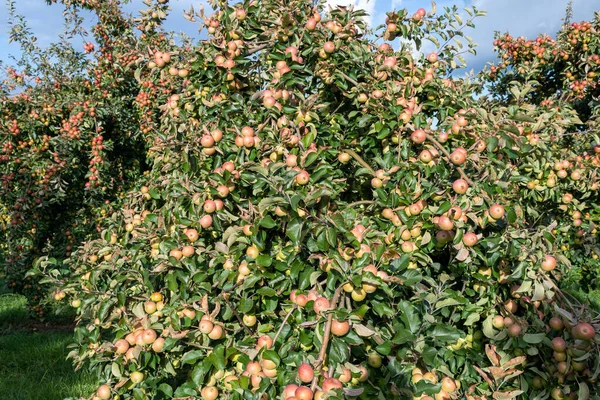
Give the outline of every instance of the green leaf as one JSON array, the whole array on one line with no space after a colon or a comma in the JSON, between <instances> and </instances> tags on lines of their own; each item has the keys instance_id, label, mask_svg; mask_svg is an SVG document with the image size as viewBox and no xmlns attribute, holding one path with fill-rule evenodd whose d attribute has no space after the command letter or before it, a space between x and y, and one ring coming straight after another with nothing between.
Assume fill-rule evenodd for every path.
<instances>
[{"instance_id":1,"label":"green leaf","mask_svg":"<svg viewBox=\"0 0 600 400\"><path fill-rule=\"evenodd\" d=\"M163 383L159 385L158 390L167 396L172 397L173 397L173 390L171 386L166 383Z\"/></svg>"},{"instance_id":2,"label":"green leaf","mask_svg":"<svg viewBox=\"0 0 600 400\"><path fill-rule=\"evenodd\" d=\"M462 332L458 329L452 326L444 324L437 324L429 331L429 335L435 340L439 340L445 342L455 342L462 336Z\"/></svg>"},{"instance_id":3,"label":"green leaf","mask_svg":"<svg viewBox=\"0 0 600 400\"><path fill-rule=\"evenodd\" d=\"M415 334L414 336L409 330L405 329L401 328L403 329L398 329L392 341L395 344L403 344L411 342L414 342L415 338Z\"/></svg>"},{"instance_id":4,"label":"green leaf","mask_svg":"<svg viewBox=\"0 0 600 400\"><path fill-rule=\"evenodd\" d=\"M279 356L276 351L272 350L265 350L262 354L262 358L265 359L272 361L278 366L280 365L280 360Z\"/></svg>"},{"instance_id":5,"label":"green leaf","mask_svg":"<svg viewBox=\"0 0 600 400\"><path fill-rule=\"evenodd\" d=\"M400 315L400 319L404 325L410 332L414 334L418 332L420 327L421 321L418 314L416 308L409 302L403 299L398 305L397 309Z\"/></svg>"},{"instance_id":6,"label":"green leaf","mask_svg":"<svg viewBox=\"0 0 600 400\"><path fill-rule=\"evenodd\" d=\"M181 364L193 364L197 362L197 361L205 356L205 350L192 350L186 353L185 353L181 360Z\"/></svg>"},{"instance_id":7,"label":"green leaf","mask_svg":"<svg viewBox=\"0 0 600 400\"><path fill-rule=\"evenodd\" d=\"M531 344L537 344L542 342L546 336L546 334L544 333L539 333L535 334L531 333L525 333L523 336L523 340L528 343Z\"/></svg>"},{"instance_id":8,"label":"green leaf","mask_svg":"<svg viewBox=\"0 0 600 400\"><path fill-rule=\"evenodd\" d=\"M487 138L487 149L489 152L493 152L496 148L498 145L498 138L494 136L491 136Z\"/></svg>"},{"instance_id":9,"label":"green leaf","mask_svg":"<svg viewBox=\"0 0 600 400\"><path fill-rule=\"evenodd\" d=\"M263 267L267 267L271 266L272 262L272 258L270 255L262 254L263 255L259 255L256 259L256 264L259 266Z\"/></svg>"},{"instance_id":10,"label":"green leaf","mask_svg":"<svg viewBox=\"0 0 600 400\"><path fill-rule=\"evenodd\" d=\"M286 235L295 243L293 244L298 244L301 236L301 232L303 227L304 221L298 218L291 220L287 227L286 231Z\"/></svg>"},{"instance_id":11,"label":"green leaf","mask_svg":"<svg viewBox=\"0 0 600 400\"><path fill-rule=\"evenodd\" d=\"M328 353L329 358L332 362L337 363L341 363L345 361L347 357L347 353L349 348L345 341L340 338L336 337L332 337Z\"/></svg>"},{"instance_id":12,"label":"green leaf","mask_svg":"<svg viewBox=\"0 0 600 400\"><path fill-rule=\"evenodd\" d=\"M261 296L270 297L276 296L277 295L277 291L272 288L268 287L260 287L262 288L258 289L256 293Z\"/></svg>"},{"instance_id":13,"label":"green leaf","mask_svg":"<svg viewBox=\"0 0 600 400\"><path fill-rule=\"evenodd\" d=\"M270 217L272 216L266 216L260 219L259 224L259 225L268 229L270 229L276 226L278 224Z\"/></svg>"},{"instance_id":14,"label":"green leaf","mask_svg":"<svg viewBox=\"0 0 600 400\"><path fill-rule=\"evenodd\" d=\"M383 355L389 355L391 352L391 341L388 340L380 345L378 345L375 349L377 352Z\"/></svg>"},{"instance_id":15,"label":"green leaf","mask_svg":"<svg viewBox=\"0 0 600 400\"><path fill-rule=\"evenodd\" d=\"M196 385L202 385L205 377L208 373L210 371L211 365L210 361L206 358L200 363L196 364L191 374L192 380Z\"/></svg>"},{"instance_id":16,"label":"green leaf","mask_svg":"<svg viewBox=\"0 0 600 400\"><path fill-rule=\"evenodd\" d=\"M225 365L224 349L223 345L218 345L220 346L215 347L213 351L209 354L208 359L212 365L213 365L216 370L222 370L224 369L226 364Z\"/></svg>"}]
</instances>

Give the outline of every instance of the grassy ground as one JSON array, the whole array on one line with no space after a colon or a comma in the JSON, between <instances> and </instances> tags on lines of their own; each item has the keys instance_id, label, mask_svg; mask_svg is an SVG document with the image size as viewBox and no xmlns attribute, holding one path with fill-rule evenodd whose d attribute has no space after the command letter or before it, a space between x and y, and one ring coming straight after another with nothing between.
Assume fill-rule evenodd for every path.
<instances>
[{"instance_id":1,"label":"grassy ground","mask_svg":"<svg viewBox=\"0 0 600 400\"><path fill-rule=\"evenodd\" d=\"M74 372L70 361L65 359L68 353L67 346L72 339L72 330L64 319L54 320L47 324L41 324L29 319L26 310L26 302L24 297L0 292L0 400L61 400L67 398L77 398L91 394L97 385L95 379L84 372Z\"/></svg>"}]
</instances>

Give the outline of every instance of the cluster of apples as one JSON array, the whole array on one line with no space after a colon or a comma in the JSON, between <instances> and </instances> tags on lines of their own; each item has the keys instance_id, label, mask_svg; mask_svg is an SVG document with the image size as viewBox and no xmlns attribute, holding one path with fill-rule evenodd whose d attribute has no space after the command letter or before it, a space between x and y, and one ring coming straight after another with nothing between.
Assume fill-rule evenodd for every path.
<instances>
[{"instance_id":1,"label":"cluster of apples","mask_svg":"<svg viewBox=\"0 0 600 400\"><path fill-rule=\"evenodd\" d=\"M449 400L453 398L452 396L460 387L459 382L449 377L445 376L440 380L435 370L428 371L418 368L413 368L411 380L413 384L416 384L422 380L424 380L434 384L440 383L441 385L440 391L432 397L424 394L416 398L420 400Z\"/></svg>"}]
</instances>

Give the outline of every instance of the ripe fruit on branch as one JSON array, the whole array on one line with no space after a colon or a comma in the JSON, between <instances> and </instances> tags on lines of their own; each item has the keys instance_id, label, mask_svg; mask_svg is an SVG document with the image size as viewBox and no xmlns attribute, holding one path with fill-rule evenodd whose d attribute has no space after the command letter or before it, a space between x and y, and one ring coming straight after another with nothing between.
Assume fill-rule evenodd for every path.
<instances>
[{"instance_id":1,"label":"ripe fruit on branch","mask_svg":"<svg viewBox=\"0 0 600 400\"><path fill-rule=\"evenodd\" d=\"M593 339L595 335L595 331L592 325L588 323L584 322L580 322L575 326L573 327L571 332L574 338L579 340L583 340L585 341Z\"/></svg>"},{"instance_id":2,"label":"ripe fruit on branch","mask_svg":"<svg viewBox=\"0 0 600 400\"><path fill-rule=\"evenodd\" d=\"M257 319L255 315L247 314L242 318L245 325L251 327L255 325L257 321Z\"/></svg>"},{"instance_id":3,"label":"ripe fruit on branch","mask_svg":"<svg viewBox=\"0 0 600 400\"><path fill-rule=\"evenodd\" d=\"M339 321L335 319L332 322L331 328L331 332L336 336L342 336L346 335L349 331L350 329L350 325L348 321Z\"/></svg>"},{"instance_id":4,"label":"ripe fruit on branch","mask_svg":"<svg viewBox=\"0 0 600 400\"><path fill-rule=\"evenodd\" d=\"M498 204L495 204L490 207L489 212L490 216L494 219L497 220L503 218L505 213L504 207Z\"/></svg>"},{"instance_id":5,"label":"ripe fruit on branch","mask_svg":"<svg viewBox=\"0 0 600 400\"><path fill-rule=\"evenodd\" d=\"M426 141L426 134L424 130L420 129L416 129L411 135L411 140L415 143L420 144Z\"/></svg>"},{"instance_id":6,"label":"ripe fruit on branch","mask_svg":"<svg viewBox=\"0 0 600 400\"><path fill-rule=\"evenodd\" d=\"M314 377L314 370L311 365L307 364L308 363L304 363L299 366L298 371L298 377L302 383L308 383L312 381Z\"/></svg>"},{"instance_id":7,"label":"ripe fruit on branch","mask_svg":"<svg viewBox=\"0 0 600 400\"><path fill-rule=\"evenodd\" d=\"M472 232L467 232L469 233L465 233L462 240L465 245L465 246L470 247L474 246L477 243L478 239L476 234Z\"/></svg>"},{"instance_id":8,"label":"ripe fruit on branch","mask_svg":"<svg viewBox=\"0 0 600 400\"><path fill-rule=\"evenodd\" d=\"M202 387L201 394L202 400L214 400L218 398L219 393L218 389L214 386L207 386L203 388Z\"/></svg>"},{"instance_id":9,"label":"ripe fruit on branch","mask_svg":"<svg viewBox=\"0 0 600 400\"><path fill-rule=\"evenodd\" d=\"M330 54L334 52L336 47L334 43L329 41L330 42L325 42L323 46L323 49L325 52Z\"/></svg>"},{"instance_id":10,"label":"ripe fruit on branch","mask_svg":"<svg viewBox=\"0 0 600 400\"><path fill-rule=\"evenodd\" d=\"M299 386L295 391L294 395L296 400L312 400L314 395L313 391L309 388L304 386Z\"/></svg>"},{"instance_id":11,"label":"ripe fruit on branch","mask_svg":"<svg viewBox=\"0 0 600 400\"><path fill-rule=\"evenodd\" d=\"M466 192L468 188L469 187L467 182L463 179L457 179L457 180L453 182L453 189L456 193L461 194L467 193Z\"/></svg>"},{"instance_id":12,"label":"ripe fruit on branch","mask_svg":"<svg viewBox=\"0 0 600 400\"><path fill-rule=\"evenodd\" d=\"M195 229L187 229L185 232L186 237L187 237L190 242L194 242L198 240L199 236L198 231Z\"/></svg>"},{"instance_id":13,"label":"ripe fruit on branch","mask_svg":"<svg viewBox=\"0 0 600 400\"><path fill-rule=\"evenodd\" d=\"M138 371L135 371L130 374L130 379L134 384L138 384L141 383L144 379L144 375L142 372Z\"/></svg>"},{"instance_id":14,"label":"ripe fruit on branch","mask_svg":"<svg viewBox=\"0 0 600 400\"><path fill-rule=\"evenodd\" d=\"M301 172L297 174L295 178L295 182L300 185L305 185L309 182L310 178L310 176L308 172L303 170Z\"/></svg>"},{"instance_id":15,"label":"ripe fruit on branch","mask_svg":"<svg viewBox=\"0 0 600 400\"><path fill-rule=\"evenodd\" d=\"M325 393L336 390L343 389L343 385L342 384L338 379L334 378L325 378L322 384L322 388Z\"/></svg>"},{"instance_id":16,"label":"ripe fruit on branch","mask_svg":"<svg viewBox=\"0 0 600 400\"><path fill-rule=\"evenodd\" d=\"M544 260L543 260L541 264L541 268L545 271L551 271L555 269L557 265L557 263L555 257L548 255L546 255Z\"/></svg>"},{"instance_id":17,"label":"ripe fruit on branch","mask_svg":"<svg viewBox=\"0 0 600 400\"><path fill-rule=\"evenodd\" d=\"M257 349L259 349L263 348L270 349L271 348L273 344L273 340L270 336L266 335L264 335L260 337L259 338L256 345Z\"/></svg>"},{"instance_id":18,"label":"ripe fruit on branch","mask_svg":"<svg viewBox=\"0 0 600 400\"><path fill-rule=\"evenodd\" d=\"M375 353L372 353L368 355L368 359L367 360L369 365L374 368L380 368L382 364L382 358L379 354Z\"/></svg>"},{"instance_id":19,"label":"ripe fruit on branch","mask_svg":"<svg viewBox=\"0 0 600 400\"><path fill-rule=\"evenodd\" d=\"M459 148L455 150L450 154L450 156L451 162L456 165L460 165L464 164L467 158L467 153L465 149Z\"/></svg>"},{"instance_id":20,"label":"ripe fruit on branch","mask_svg":"<svg viewBox=\"0 0 600 400\"><path fill-rule=\"evenodd\" d=\"M322 297L318 297L315 301L314 299L313 309L316 314L320 314L321 312L330 308L330 304L328 299Z\"/></svg>"},{"instance_id":21,"label":"ripe fruit on branch","mask_svg":"<svg viewBox=\"0 0 600 400\"><path fill-rule=\"evenodd\" d=\"M99 386L96 392L96 394L99 398L103 400L107 400L111 398L111 390L109 386L105 384L104 384L100 386Z\"/></svg>"}]
</instances>

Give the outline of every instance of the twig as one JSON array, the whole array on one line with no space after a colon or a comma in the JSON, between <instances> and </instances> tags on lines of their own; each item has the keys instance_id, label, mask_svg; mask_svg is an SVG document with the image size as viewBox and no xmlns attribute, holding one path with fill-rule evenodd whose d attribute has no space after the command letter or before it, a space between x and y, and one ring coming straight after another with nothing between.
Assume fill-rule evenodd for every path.
<instances>
[{"instance_id":1,"label":"twig","mask_svg":"<svg viewBox=\"0 0 600 400\"><path fill-rule=\"evenodd\" d=\"M253 333L249 328L249 327L244 324L243 320L232 305L229 301L228 299L224 299L229 307L237 318L239 322L244 328L248 334L252 336L254 334Z\"/></svg>"},{"instance_id":2,"label":"twig","mask_svg":"<svg viewBox=\"0 0 600 400\"><path fill-rule=\"evenodd\" d=\"M333 313L330 313L326 324L323 339L319 353L318 359L314 362L315 368L320 368L324 360L327 349L329 342L331 331L332 324L333 320ZM343 285L340 285L334 294L330 307L333 309L335 309L338 299L343 289ZM312 383L311 388L314 392L317 382L318 377L316 374Z\"/></svg>"},{"instance_id":3,"label":"twig","mask_svg":"<svg viewBox=\"0 0 600 400\"><path fill-rule=\"evenodd\" d=\"M357 153L352 150L348 149L343 149L341 151L346 153L353 157L356 161L364 167L369 170L372 175L376 175L375 171L371 168L369 164L364 161Z\"/></svg>"},{"instance_id":4,"label":"twig","mask_svg":"<svg viewBox=\"0 0 600 400\"><path fill-rule=\"evenodd\" d=\"M356 86L359 86L359 83L355 80L350 77L343 72L342 71L338 71L342 76L343 77L350 82Z\"/></svg>"},{"instance_id":5,"label":"twig","mask_svg":"<svg viewBox=\"0 0 600 400\"><path fill-rule=\"evenodd\" d=\"M375 204L376 202L372 200L361 200L363 201L358 201L351 203L347 204L346 207L352 207L360 205L368 205Z\"/></svg>"},{"instance_id":6,"label":"twig","mask_svg":"<svg viewBox=\"0 0 600 400\"><path fill-rule=\"evenodd\" d=\"M269 41L265 43L252 48L249 48L247 52L246 51L246 55L251 55L257 52L266 48L267 48L273 44L273 42Z\"/></svg>"},{"instance_id":7,"label":"twig","mask_svg":"<svg viewBox=\"0 0 600 400\"><path fill-rule=\"evenodd\" d=\"M288 320L292 313L296 308L296 304L294 304L294 305L289 311L285 317L283 321L275 335L273 339L273 343L276 343L277 340Z\"/></svg>"}]
</instances>

